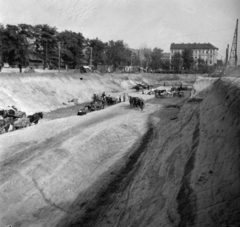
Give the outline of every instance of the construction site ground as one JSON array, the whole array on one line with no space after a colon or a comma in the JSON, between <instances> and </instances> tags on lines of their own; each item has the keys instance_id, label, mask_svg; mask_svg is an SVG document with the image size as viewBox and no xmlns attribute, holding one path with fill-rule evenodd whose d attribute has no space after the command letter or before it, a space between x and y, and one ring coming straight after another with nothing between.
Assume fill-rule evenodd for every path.
<instances>
[{"instance_id":1,"label":"construction site ground","mask_svg":"<svg viewBox=\"0 0 240 227\"><path fill-rule=\"evenodd\" d=\"M239 92L240 80L231 77L218 79L199 78L190 83L191 79L186 75L184 83L193 84L194 92L186 91L184 98L156 98L152 95L137 93L129 87L140 81L147 81L158 85L162 82L158 77L125 75L121 77L112 76L105 79L94 74L91 78L85 78L84 86L74 77L65 78L56 76L39 78L10 78L10 90L5 89L2 95L15 104L19 99L26 111L44 110L44 119L37 125L0 135L0 224L4 226L8 225L29 227L62 226L130 227L185 226L223 226L227 224L234 226L240 225L239 214L240 209L239 130ZM99 111L95 111L83 116L77 116L77 111L81 106L70 103L64 109L59 109L61 103L77 97L79 103L88 102L93 93L105 90L107 94L113 91L117 98L123 92L146 99L146 105L144 110L130 108L129 102L122 102ZM34 97L42 97L38 107ZM32 90L22 90L26 84L30 85ZM2 78L1 83L7 83L7 78ZM8 102L4 100L0 105L5 106ZM53 90L53 84L58 85L57 89ZM77 87L82 89L77 96ZM22 84L22 87L16 87L16 83ZM26 97L26 92L34 95ZM66 85L66 80L73 85ZM169 79L168 83L176 83ZM15 96L17 89L19 96Z\"/></svg>"}]
</instances>

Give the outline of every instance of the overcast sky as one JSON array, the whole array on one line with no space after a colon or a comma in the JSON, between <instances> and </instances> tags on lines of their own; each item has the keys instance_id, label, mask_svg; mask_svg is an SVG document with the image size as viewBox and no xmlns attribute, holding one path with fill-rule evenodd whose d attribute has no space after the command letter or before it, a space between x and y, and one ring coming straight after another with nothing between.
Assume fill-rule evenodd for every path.
<instances>
[{"instance_id":1,"label":"overcast sky","mask_svg":"<svg viewBox=\"0 0 240 227\"><path fill-rule=\"evenodd\" d=\"M0 23L5 24L18 24L23 23L35 25L38 24L46 24L57 27L58 31L69 30L82 33L85 38L98 38L105 42L111 40L122 40L132 48L138 48L143 46L152 48L157 47L169 52L171 43L210 43L219 48L219 53L225 57L225 51L228 43L231 49L236 22L240 14L240 0L0 0ZM240 60L240 51L238 50L238 57Z\"/></svg>"}]
</instances>

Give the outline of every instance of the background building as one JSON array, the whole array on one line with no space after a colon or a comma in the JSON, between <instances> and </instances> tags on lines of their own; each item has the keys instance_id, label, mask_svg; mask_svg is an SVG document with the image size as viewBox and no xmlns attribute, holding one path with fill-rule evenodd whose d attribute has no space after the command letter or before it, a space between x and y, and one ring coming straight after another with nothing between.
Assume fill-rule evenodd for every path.
<instances>
[{"instance_id":1,"label":"background building","mask_svg":"<svg viewBox=\"0 0 240 227\"><path fill-rule=\"evenodd\" d=\"M171 54L169 53L162 53L162 58L161 56L162 61L170 61Z\"/></svg>"},{"instance_id":2,"label":"background building","mask_svg":"<svg viewBox=\"0 0 240 227\"><path fill-rule=\"evenodd\" d=\"M186 44L182 43L183 44L178 44L172 43L170 49L171 53L170 54L170 58L172 58L175 52L176 53L183 53L181 52L185 49L191 49L193 53L193 57L195 61L200 58L204 60L204 62L208 65L213 65L217 63L217 52L218 48L209 43L205 43L201 44L202 43L197 43L189 44L191 43Z\"/></svg>"}]
</instances>

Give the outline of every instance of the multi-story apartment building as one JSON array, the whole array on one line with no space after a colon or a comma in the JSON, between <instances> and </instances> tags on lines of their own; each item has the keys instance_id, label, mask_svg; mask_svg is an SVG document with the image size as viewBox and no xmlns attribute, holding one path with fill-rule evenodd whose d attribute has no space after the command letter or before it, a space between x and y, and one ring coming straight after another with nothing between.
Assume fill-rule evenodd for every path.
<instances>
[{"instance_id":1,"label":"multi-story apartment building","mask_svg":"<svg viewBox=\"0 0 240 227\"><path fill-rule=\"evenodd\" d=\"M170 56L171 60L175 52L181 53L185 49L191 49L193 52L193 57L195 61L200 58L204 60L206 64L211 65L213 65L217 63L217 52L218 48L209 43L197 43L189 44L191 43L186 44L182 43L183 44L178 44L172 43L170 48L171 54Z\"/></svg>"},{"instance_id":2,"label":"multi-story apartment building","mask_svg":"<svg viewBox=\"0 0 240 227\"><path fill-rule=\"evenodd\" d=\"M162 55L161 59L164 61L170 61L170 53L162 53Z\"/></svg>"}]
</instances>

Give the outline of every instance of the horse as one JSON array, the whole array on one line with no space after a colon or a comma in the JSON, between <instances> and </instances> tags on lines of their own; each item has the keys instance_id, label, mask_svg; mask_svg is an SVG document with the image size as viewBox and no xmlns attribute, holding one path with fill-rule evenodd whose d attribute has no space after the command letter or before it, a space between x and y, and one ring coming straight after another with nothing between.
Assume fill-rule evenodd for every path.
<instances>
[{"instance_id":1,"label":"horse","mask_svg":"<svg viewBox=\"0 0 240 227\"><path fill-rule=\"evenodd\" d=\"M0 133L4 128L6 133L7 132L8 132L9 129L11 124L13 127L13 125L16 120L16 118L12 117L7 117L3 119L0 119Z\"/></svg>"},{"instance_id":2,"label":"horse","mask_svg":"<svg viewBox=\"0 0 240 227\"><path fill-rule=\"evenodd\" d=\"M97 110L99 110L104 109L104 105L102 101L94 101L90 103L92 109Z\"/></svg>"},{"instance_id":3,"label":"horse","mask_svg":"<svg viewBox=\"0 0 240 227\"><path fill-rule=\"evenodd\" d=\"M129 98L130 107L134 107L132 108L136 107L136 108L140 107L142 111L145 105L145 101L141 98L128 96L130 97Z\"/></svg>"},{"instance_id":4,"label":"horse","mask_svg":"<svg viewBox=\"0 0 240 227\"><path fill-rule=\"evenodd\" d=\"M112 105L117 103L118 101L118 99L114 97L108 96L106 96L106 101L108 105Z\"/></svg>"},{"instance_id":5,"label":"horse","mask_svg":"<svg viewBox=\"0 0 240 227\"><path fill-rule=\"evenodd\" d=\"M38 121L43 118L43 113L41 112L37 112L39 113L35 113L32 115L30 115L26 118L29 118L31 124L34 123L34 124L38 124Z\"/></svg>"},{"instance_id":6,"label":"horse","mask_svg":"<svg viewBox=\"0 0 240 227\"><path fill-rule=\"evenodd\" d=\"M142 111L145 106L145 102L142 98L138 98L137 102L137 106L139 106Z\"/></svg>"},{"instance_id":7,"label":"horse","mask_svg":"<svg viewBox=\"0 0 240 227\"><path fill-rule=\"evenodd\" d=\"M134 107L135 103L135 101L136 97L129 96L129 101L130 107Z\"/></svg>"}]
</instances>

